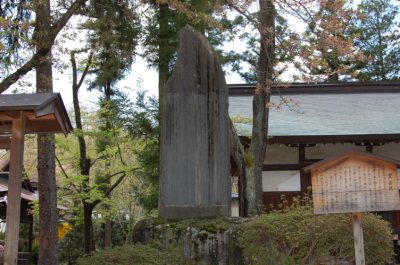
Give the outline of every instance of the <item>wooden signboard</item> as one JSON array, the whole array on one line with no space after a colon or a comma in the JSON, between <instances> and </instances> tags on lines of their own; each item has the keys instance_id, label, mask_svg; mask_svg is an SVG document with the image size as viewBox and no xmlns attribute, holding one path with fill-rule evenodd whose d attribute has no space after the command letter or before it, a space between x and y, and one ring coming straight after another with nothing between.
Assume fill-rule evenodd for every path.
<instances>
[{"instance_id":1,"label":"wooden signboard","mask_svg":"<svg viewBox=\"0 0 400 265\"><path fill-rule=\"evenodd\" d=\"M312 185L314 208L315 214L336 213L343 213L375 211L391 211L400 209L400 201L398 189L397 165L383 161L378 161L363 157L347 157L347 158L312 170Z\"/></svg>"},{"instance_id":2,"label":"wooden signboard","mask_svg":"<svg viewBox=\"0 0 400 265\"><path fill-rule=\"evenodd\" d=\"M356 265L361 265L365 264L362 228L362 213L370 211L391 211L400 209L400 202L397 173L398 161L360 152L349 152L340 156L324 160L305 168L305 171L311 171L312 189L313 194L314 214L348 213L352 213L355 250Z\"/></svg>"}]
</instances>

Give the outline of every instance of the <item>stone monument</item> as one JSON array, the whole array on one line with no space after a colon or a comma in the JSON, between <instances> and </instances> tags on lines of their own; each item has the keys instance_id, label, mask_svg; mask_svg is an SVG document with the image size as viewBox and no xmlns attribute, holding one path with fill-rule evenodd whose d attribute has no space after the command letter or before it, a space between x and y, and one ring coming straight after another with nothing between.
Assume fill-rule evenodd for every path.
<instances>
[{"instance_id":1,"label":"stone monument","mask_svg":"<svg viewBox=\"0 0 400 265\"><path fill-rule=\"evenodd\" d=\"M206 38L189 26L187 26L180 31L180 46L178 52L178 58L171 76L167 83L161 107L160 187L159 215L163 218L169 220L175 220L195 218L210 218L230 215L231 188L229 156L228 127L228 91L222 69L216 54Z\"/></svg>"}]
</instances>

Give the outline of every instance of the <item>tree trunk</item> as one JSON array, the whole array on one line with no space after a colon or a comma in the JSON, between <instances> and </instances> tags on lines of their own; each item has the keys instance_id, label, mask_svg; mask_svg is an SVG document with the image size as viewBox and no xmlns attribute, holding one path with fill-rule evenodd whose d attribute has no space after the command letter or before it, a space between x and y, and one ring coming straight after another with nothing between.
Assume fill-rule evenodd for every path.
<instances>
[{"instance_id":1,"label":"tree trunk","mask_svg":"<svg viewBox=\"0 0 400 265\"><path fill-rule=\"evenodd\" d=\"M239 186L239 216L247 216L246 202L246 198L242 195L245 194L245 178L246 180L245 171L245 164L244 157L245 153L243 147L237 134L231 119L229 119L230 124L229 129L230 156L235 164L238 170Z\"/></svg>"},{"instance_id":2,"label":"tree trunk","mask_svg":"<svg viewBox=\"0 0 400 265\"><path fill-rule=\"evenodd\" d=\"M104 231L104 247L107 248L111 248L112 244L112 225L111 220L107 220L105 224Z\"/></svg>"},{"instance_id":3,"label":"tree trunk","mask_svg":"<svg viewBox=\"0 0 400 265\"><path fill-rule=\"evenodd\" d=\"M54 41L58 34L65 25L69 20L74 13L83 5L84 5L87 0L77 0L72 3L67 12L62 15L59 20L54 22L51 28L50 23L46 29L49 33L47 37L49 41L43 41L39 48L36 48L36 53L32 57L32 58L0 82L0 93L2 93L21 78L24 75L33 69L42 60L43 56L46 56L51 49ZM36 13L36 18L37 23L41 23L39 18L47 13ZM46 1L38 0L34 0L33 3L35 6L39 3L46 3ZM41 38L35 38L39 40Z\"/></svg>"},{"instance_id":4,"label":"tree trunk","mask_svg":"<svg viewBox=\"0 0 400 265\"><path fill-rule=\"evenodd\" d=\"M105 223L104 232L104 248L110 248L112 245L112 226L111 219L108 217ZM107 104L106 106L111 106L111 100L112 92L111 83L109 80L106 84L105 89L105 97ZM110 121L111 117L110 116L106 116L106 125L105 129L108 133L112 129L112 125ZM110 161L108 158L105 163L105 170L107 171L111 165L110 166ZM107 136L105 148L110 145L111 141L111 139ZM106 180L107 187L111 187L111 179ZM107 210L110 210L110 207L108 205L104 205ZM110 194L106 197L110 198L112 194Z\"/></svg>"},{"instance_id":5,"label":"tree trunk","mask_svg":"<svg viewBox=\"0 0 400 265\"><path fill-rule=\"evenodd\" d=\"M38 136L38 167L39 189L39 236L40 240L39 257L39 265L53 265L58 264L57 249L58 249L57 245L58 223L59 220L57 206L57 189L55 175L55 157L54 134L42 134Z\"/></svg>"},{"instance_id":6,"label":"tree trunk","mask_svg":"<svg viewBox=\"0 0 400 265\"><path fill-rule=\"evenodd\" d=\"M83 130L79 100L78 93L88 71L90 63L91 63L92 55L89 56L87 65L78 83L78 74L76 62L75 57L75 52L72 52L71 55L72 70L73 70L72 74L73 82L72 86L73 98L73 103L75 116L76 128L80 130ZM91 160L87 157L85 137L81 134L77 135L78 140L80 155L80 169L81 175L85 177L82 184L84 192L89 192L89 177L91 165ZM90 254L94 248L92 239L93 237L92 216L93 206L87 203L83 199L84 211L84 245L85 253Z\"/></svg>"},{"instance_id":7,"label":"tree trunk","mask_svg":"<svg viewBox=\"0 0 400 265\"><path fill-rule=\"evenodd\" d=\"M168 47L168 41L170 33L169 30L168 21L169 9L167 4L159 4L159 41L158 54L159 62L158 60L159 80L159 104L160 104L159 108L161 111L161 106L165 88L167 82L169 77L169 69L168 65L170 57L169 52L170 47Z\"/></svg>"},{"instance_id":8,"label":"tree trunk","mask_svg":"<svg viewBox=\"0 0 400 265\"><path fill-rule=\"evenodd\" d=\"M85 253L88 254L95 250L93 242L93 230L92 215L94 206L90 203L83 202L84 208L84 245Z\"/></svg>"},{"instance_id":9,"label":"tree trunk","mask_svg":"<svg viewBox=\"0 0 400 265\"><path fill-rule=\"evenodd\" d=\"M253 101L253 125L251 143L246 155L245 190L247 215L251 216L258 215L262 210L262 168L264 161L268 131L268 104L270 100L270 91L272 83L274 56L274 27L275 9L272 0L259 0L260 9L259 18L260 23L259 28L261 45L260 46L260 55L258 63L257 76L257 87Z\"/></svg>"},{"instance_id":10,"label":"tree trunk","mask_svg":"<svg viewBox=\"0 0 400 265\"><path fill-rule=\"evenodd\" d=\"M57 190L55 174L55 155L54 134L38 134L38 161L39 197L39 236L40 240L39 257L39 265L53 265L58 264L57 249L58 221L57 198ZM36 14L35 41L37 51L49 45L51 38L49 30L51 25L50 8L50 0L38 0L34 2ZM45 92L53 92L52 77L52 55L50 50L45 57L42 57L36 67L36 85L38 93Z\"/></svg>"}]
</instances>

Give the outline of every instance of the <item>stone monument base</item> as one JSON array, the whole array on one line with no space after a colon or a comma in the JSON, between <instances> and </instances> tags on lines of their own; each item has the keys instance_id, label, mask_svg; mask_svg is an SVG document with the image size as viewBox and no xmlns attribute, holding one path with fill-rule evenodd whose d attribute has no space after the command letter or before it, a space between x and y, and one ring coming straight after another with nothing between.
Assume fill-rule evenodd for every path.
<instances>
[{"instance_id":1,"label":"stone monument base","mask_svg":"<svg viewBox=\"0 0 400 265\"><path fill-rule=\"evenodd\" d=\"M215 216L229 216L231 210L229 205L217 205L213 206L165 206L159 209L160 211L160 216L168 220L172 220L193 219L197 218L201 219L210 218L215 218Z\"/></svg>"}]
</instances>

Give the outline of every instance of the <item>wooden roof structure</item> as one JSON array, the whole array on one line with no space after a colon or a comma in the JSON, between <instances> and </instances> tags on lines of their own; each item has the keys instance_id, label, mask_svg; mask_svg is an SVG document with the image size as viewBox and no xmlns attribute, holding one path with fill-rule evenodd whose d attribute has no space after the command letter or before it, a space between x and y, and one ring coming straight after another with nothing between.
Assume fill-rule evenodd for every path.
<instances>
[{"instance_id":1,"label":"wooden roof structure","mask_svg":"<svg viewBox=\"0 0 400 265\"><path fill-rule=\"evenodd\" d=\"M10 150L10 161L8 185L8 199L6 221L5 249L4 256L4 264L9 265L17 265L20 216L21 200L21 186L23 166L24 138L25 134L53 132L51 133L60 132L66 134L72 130L72 126L68 117L66 110L59 93L37 93L35 94L16 94L0 95L0 136L0 148Z\"/></svg>"},{"instance_id":2,"label":"wooden roof structure","mask_svg":"<svg viewBox=\"0 0 400 265\"><path fill-rule=\"evenodd\" d=\"M329 83L274 85L271 91L271 102L278 106L284 98L289 104L282 103L279 108L271 108L269 113L268 142L272 144L299 145L326 143L353 143L359 145L380 145L390 142L400 142L400 90L400 82L375 82L371 83L352 82L348 83ZM229 85L230 99L229 111L231 116L252 117L252 99L255 89L255 85ZM235 127L240 135L245 138L250 136L252 124L244 123L235 123Z\"/></svg>"},{"instance_id":3,"label":"wooden roof structure","mask_svg":"<svg viewBox=\"0 0 400 265\"><path fill-rule=\"evenodd\" d=\"M340 94L347 93L345 94L364 93L400 93L400 81L383 81L381 82L349 82L327 83L300 83L278 84L273 84L271 92L272 95L287 95L310 94ZM228 84L229 92L229 96L243 96L254 95L256 86L256 84Z\"/></svg>"},{"instance_id":4,"label":"wooden roof structure","mask_svg":"<svg viewBox=\"0 0 400 265\"><path fill-rule=\"evenodd\" d=\"M62 132L66 134L73 129L69 119L61 97L59 93L37 93L35 94L9 94L0 96L0 121L1 125L0 130L0 134L10 133L10 128L11 120L18 116L18 111L24 111L26 118L25 133L27 134L31 133L52 132Z\"/></svg>"}]
</instances>

